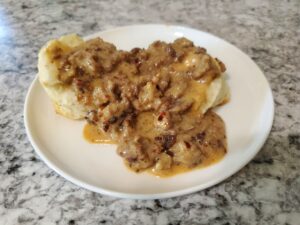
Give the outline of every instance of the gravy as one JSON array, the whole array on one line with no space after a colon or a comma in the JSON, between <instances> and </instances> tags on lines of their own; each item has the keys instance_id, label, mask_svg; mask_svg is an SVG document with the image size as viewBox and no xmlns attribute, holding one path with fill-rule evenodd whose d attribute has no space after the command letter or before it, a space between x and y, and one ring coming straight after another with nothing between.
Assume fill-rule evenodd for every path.
<instances>
[{"instance_id":1,"label":"gravy","mask_svg":"<svg viewBox=\"0 0 300 225\"><path fill-rule=\"evenodd\" d=\"M135 48L128 52L117 50L115 46L98 38L87 41L75 49L67 50L65 55L56 54L52 59L59 62L59 80L74 91L79 102L89 109L85 117L89 123L84 129L83 135L89 142L104 144L118 144L117 152L124 160L130 169L137 172L142 171L149 171L156 176L165 177L206 166L218 161L226 154L226 146L225 125L221 118L213 112L205 110L216 105L205 108L209 100L208 95L212 82L225 71L224 65L218 60L207 54L205 49L196 46L190 41L184 38L177 39L172 43L157 41L153 43L146 49ZM61 53L57 50L53 51Z\"/></svg>"},{"instance_id":2,"label":"gravy","mask_svg":"<svg viewBox=\"0 0 300 225\"><path fill-rule=\"evenodd\" d=\"M85 139L86 140L91 143L98 144L117 144L109 138L107 134L101 131L97 128L97 126L87 123L84 127L83 130L83 135Z\"/></svg>"}]
</instances>

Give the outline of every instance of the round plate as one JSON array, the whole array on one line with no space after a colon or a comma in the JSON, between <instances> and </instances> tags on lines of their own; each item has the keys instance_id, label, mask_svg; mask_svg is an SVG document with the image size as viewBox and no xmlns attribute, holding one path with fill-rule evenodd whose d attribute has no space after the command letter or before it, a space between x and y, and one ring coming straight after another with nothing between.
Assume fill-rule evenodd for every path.
<instances>
[{"instance_id":1,"label":"round plate","mask_svg":"<svg viewBox=\"0 0 300 225\"><path fill-rule=\"evenodd\" d=\"M231 101L215 111L225 120L228 140L228 151L223 160L211 166L167 178L158 178L147 173L136 174L128 170L124 165L122 160L115 151L116 146L110 145L91 144L84 140L82 132L85 121L73 121L56 114L52 104L37 79L34 80L28 92L25 104L24 117L27 134L34 148L42 160L51 168L68 180L80 186L95 192L122 198L145 199L154 199L178 196L205 189L222 181L235 173L247 164L259 151L266 139L272 126L274 111L273 98L269 84L258 66L245 54L234 46L223 40L208 33L184 27L165 25L136 25L123 27L97 33L86 38L100 37L109 42L113 43L120 49L129 50L135 47L146 47L155 40L171 42L180 37L185 37L192 40L195 44L206 48L209 54L222 60L228 68L226 72L231 93Z\"/></svg>"}]
</instances>

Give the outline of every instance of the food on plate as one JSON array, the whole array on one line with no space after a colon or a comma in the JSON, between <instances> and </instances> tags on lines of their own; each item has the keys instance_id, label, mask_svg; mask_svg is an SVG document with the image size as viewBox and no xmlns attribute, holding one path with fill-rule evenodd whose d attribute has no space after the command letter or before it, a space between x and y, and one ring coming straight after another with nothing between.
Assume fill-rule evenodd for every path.
<instances>
[{"instance_id":1,"label":"food on plate","mask_svg":"<svg viewBox=\"0 0 300 225\"><path fill-rule=\"evenodd\" d=\"M113 44L106 42L100 38L96 38L85 41L74 33L49 42L39 51L38 74L40 82L53 102L56 112L70 119L86 119L91 129L85 129L86 136L97 134L118 145L117 152L124 160L127 166L134 171L142 171L151 168L154 174L163 175L182 168L193 168L199 165L207 165L223 157L227 150L225 126L221 118L210 109L225 103L229 100L229 89L224 77L225 65L219 60L207 54L206 49L196 46L189 40L185 38L180 38L171 43L160 41L153 42L147 49L139 48L134 48L130 51L118 50Z\"/></svg>"}]
</instances>

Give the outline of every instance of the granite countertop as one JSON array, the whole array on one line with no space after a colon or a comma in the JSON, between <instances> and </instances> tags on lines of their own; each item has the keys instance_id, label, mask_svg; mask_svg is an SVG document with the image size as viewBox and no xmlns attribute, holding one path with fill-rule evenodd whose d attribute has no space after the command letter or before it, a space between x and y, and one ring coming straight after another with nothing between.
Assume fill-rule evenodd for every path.
<instances>
[{"instance_id":1,"label":"granite countertop","mask_svg":"<svg viewBox=\"0 0 300 225\"><path fill-rule=\"evenodd\" d=\"M192 1L159 0L149 1L126 0L122 1L75 1L1 0L0 5L0 221L0 225L31 224L130 224L218 224L222 225L245 224L300 224L300 214L300 71L300 0L264 1L252 0ZM78 187L67 181L47 167L36 155L25 133L23 121L23 107L25 95L37 71L36 67L38 50L48 40L72 32L86 35L111 27L142 23L158 23L179 24L210 32L234 44L251 56L264 72L272 87L276 105L274 125L266 143L254 160L236 174L225 181L206 190L185 196L168 199L147 201L118 199L97 194Z\"/></svg>"}]
</instances>

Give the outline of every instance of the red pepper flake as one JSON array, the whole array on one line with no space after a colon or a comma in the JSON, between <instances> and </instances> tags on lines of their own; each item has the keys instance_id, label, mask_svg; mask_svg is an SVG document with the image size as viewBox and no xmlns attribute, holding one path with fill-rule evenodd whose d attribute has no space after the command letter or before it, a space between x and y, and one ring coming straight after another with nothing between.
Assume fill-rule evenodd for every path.
<instances>
[{"instance_id":1,"label":"red pepper flake","mask_svg":"<svg viewBox=\"0 0 300 225\"><path fill-rule=\"evenodd\" d=\"M189 142L185 141L184 142L187 148L191 148L191 144Z\"/></svg>"},{"instance_id":2,"label":"red pepper flake","mask_svg":"<svg viewBox=\"0 0 300 225\"><path fill-rule=\"evenodd\" d=\"M158 118L158 121L161 121L164 117L166 114L166 112L161 112Z\"/></svg>"}]
</instances>

